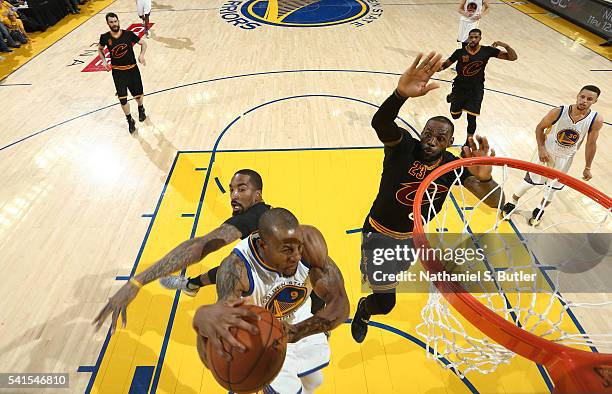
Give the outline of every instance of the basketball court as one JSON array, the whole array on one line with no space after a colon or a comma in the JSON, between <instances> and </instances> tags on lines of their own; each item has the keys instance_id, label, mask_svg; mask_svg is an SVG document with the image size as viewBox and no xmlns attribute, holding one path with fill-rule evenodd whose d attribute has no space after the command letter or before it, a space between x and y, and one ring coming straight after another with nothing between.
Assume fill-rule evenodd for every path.
<instances>
[{"instance_id":1,"label":"basketball court","mask_svg":"<svg viewBox=\"0 0 612 394\"><path fill-rule=\"evenodd\" d=\"M141 65L148 119L131 136L116 98L111 74L98 70L93 44L106 29L105 12L118 13L122 28L140 31L133 1L117 0L91 17L7 77L0 86L1 101L5 103L0 140L0 263L4 273L1 298L0 355L1 372L67 372L71 387L18 392L157 393L225 393L198 359L191 319L198 306L216 300L214 287L203 288L195 298L164 290L157 282L144 287L128 310L128 324L110 337L107 324L97 333L91 322L110 296L134 274L148 267L184 240L207 233L231 215L227 185L236 170L251 167L263 176L265 202L292 210L301 221L320 228L344 276L352 313L363 292L359 270L360 228L379 187L383 150L370 124L373 113L395 88L399 76L420 51L438 50L447 58L456 47L457 3L438 1L303 2L290 11L281 2L243 1L154 1L145 67ZM612 156L608 148L612 104L610 54L583 38L571 40L572 27L551 17L558 26L546 25L547 14L533 5L494 2L481 24L484 45L503 40L519 53L516 63L491 59L486 70L486 91L477 132L488 137L498 156L529 160L535 148L534 126L554 106L574 103L578 90L589 83L601 87L602 95L593 107L607 121L600 133L590 185L609 194ZM487 375L473 371L462 377L428 357L424 339L417 331L427 294L407 293L399 295L396 309L390 315L373 317L365 343L354 343L348 323L331 332L331 363L324 371L323 393L551 393L552 383L544 368L519 356ZM428 117L448 114L447 96L455 73L449 69L435 75L442 87L422 98L408 99L397 121L418 135ZM544 221L557 215L589 215L595 204L571 189L557 194ZM612 332L612 316L578 313L563 326L567 332ZM454 190L443 231L460 232L462 215L476 205L473 196L463 200ZM189 276L216 266L232 248L228 246L187 269ZM499 231L518 239L530 230L523 216L515 215ZM470 222L474 229L496 216L493 209L477 207ZM584 146L577 154L569 174L580 178L584 164ZM465 139L465 117L455 122L455 144ZM518 180L512 178L503 189L508 197ZM610 294L599 293L596 297L610 301Z\"/></svg>"}]
</instances>

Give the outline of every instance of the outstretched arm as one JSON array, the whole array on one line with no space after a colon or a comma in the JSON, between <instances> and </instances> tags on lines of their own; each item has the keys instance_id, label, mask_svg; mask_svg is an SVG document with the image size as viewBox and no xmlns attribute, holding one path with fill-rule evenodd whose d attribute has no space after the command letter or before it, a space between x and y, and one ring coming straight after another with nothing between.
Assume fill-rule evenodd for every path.
<instances>
[{"instance_id":1,"label":"outstretched arm","mask_svg":"<svg viewBox=\"0 0 612 394\"><path fill-rule=\"evenodd\" d=\"M585 152L585 168L583 171L583 179L587 181L592 178L591 170L591 166L596 153L597 145L597 140L601 129L603 125L603 117L598 114L587 137Z\"/></svg>"},{"instance_id":2,"label":"outstretched arm","mask_svg":"<svg viewBox=\"0 0 612 394\"><path fill-rule=\"evenodd\" d=\"M371 124L377 134L379 139L385 146L392 147L397 145L401 142L403 134L402 129L398 127L395 121L401 107L406 100L411 97L418 97L426 94L430 91L439 87L436 82L429 83L429 78L441 67L441 55L431 52L426 58L421 61L423 54L419 54L412 64L401 76L396 89L392 95L383 103L373 117Z\"/></svg>"},{"instance_id":3,"label":"outstretched arm","mask_svg":"<svg viewBox=\"0 0 612 394\"><path fill-rule=\"evenodd\" d=\"M188 240L182 243L161 259L134 277L114 294L93 322L99 328L108 316L112 314L111 334L114 332L118 316L122 314L122 325L125 326L127 322L127 306L136 296L141 287L155 280L180 270L203 259L207 255L240 238L241 234L237 228L228 224L224 224L204 236Z\"/></svg>"},{"instance_id":4,"label":"outstretched arm","mask_svg":"<svg viewBox=\"0 0 612 394\"><path fill-rule=\"evenodd\" d=\"M315 293L325 301L325 306L313 316L294 325L286 325L287 338L288 342L296 342L307 336L332 330L344 322L349 315L350 307L342 275L336 264L327 254L327 248L323 236L315 227L303 225L304 237L304 245L303 258L311 265L309 276Z\"/></svg>"}]
</instances>

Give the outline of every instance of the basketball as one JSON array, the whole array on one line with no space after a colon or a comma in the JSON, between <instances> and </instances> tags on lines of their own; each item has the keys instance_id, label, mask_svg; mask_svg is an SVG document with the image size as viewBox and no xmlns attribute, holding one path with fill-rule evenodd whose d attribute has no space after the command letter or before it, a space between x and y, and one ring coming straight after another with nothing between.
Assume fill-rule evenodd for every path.
<instances>
[{"instance_id":1,"label":"basketball","mask_svg":"<svg viewBox=\"0 0 612 394\"><path fill-rule=\"evenodd\" d=\"M236 349L229 350L229 346L224 343L225 349L232 355L232 360L228 362L217 354L210 341L205 341L207 353L204 358L200 352L201 359L208 366L217 382L226 389L236 393L248 393L260 390L272 381L279 372L284 362L286 353L286 339L283 332L281 322L273 316L271 312L264 308L252 305L246 305L240 307L251 310L260 316L261 320L252 323L258 325L259 335L253 335L246 331L235 328L230 329L238 341L245 345L247 351L242 353ZM197 346L201 346L199 339Z\"/></svg>"}]
</instances>

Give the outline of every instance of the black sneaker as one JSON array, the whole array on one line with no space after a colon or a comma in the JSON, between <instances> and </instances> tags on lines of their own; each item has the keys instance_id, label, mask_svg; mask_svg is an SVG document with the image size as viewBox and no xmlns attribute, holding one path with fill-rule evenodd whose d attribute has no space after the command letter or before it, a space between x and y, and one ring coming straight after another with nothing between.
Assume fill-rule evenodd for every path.
<instances>
[{"instance_id":1,"label":"black sneaker","mask_svg":"<svg viewBox=\"0 0 612 394\"><path fill-rule=\"evenodd\" d=\"M356 311L351 324L351 333L354 340L358 343L362 343L367 335L369 319L369 316L365 309L365 303L366 299L367 298L363 297L359 300Z\"/></svg>"},{"instance_id":2,"label":"black sneaker","mask_svg":"<svg viewBox=\"0 0 612 394\"><path fill-rule=\"evenodd\" d=\"M135 120L132 118L131 117L128 121L129 131L130 134L132 134L136 131Z\"/></svg>"},{"instance_id":3,"label":"black sneaker","mask_svg":"<svg viewBox=\"0 0 612 394\"><path fill-rule=\"evenodd\" d=\"M540 223L544 213L544 211L536 207L532 213L532 217L529 220L529 224L532 226L538 226Z\"/></svg>"},{"instance_id":4,"label":"black sneaker","mask_svg":"<svg viewBox=\"0 0 612 394\"><path fill-rule=\"evenodd\" d=\"M515 210L516 206L516 205L510 202L508 202L502 207L502 211L501 214L502 218L506 218L506 220L508 220L511 213Z\"/></svg>"},{"instance_id":5,"label":"black sneaker","mask_svg":"<svg viewBox=\"0 0 612 394\"><path fill-rule=\"evenodd\" d=\"M146 119L146 116L144 107L142 106L143 107L138 107L139 117L139 121L142 122Z\"/></svg>"}]
</instances>

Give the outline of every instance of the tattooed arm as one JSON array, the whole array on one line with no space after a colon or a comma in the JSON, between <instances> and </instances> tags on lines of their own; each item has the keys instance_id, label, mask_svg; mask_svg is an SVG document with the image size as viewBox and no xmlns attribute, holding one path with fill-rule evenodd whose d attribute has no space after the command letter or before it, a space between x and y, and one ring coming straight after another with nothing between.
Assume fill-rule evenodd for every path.
<instances>
[{"instance_id":1,"label":"tattooed arm","mask_svg":"<svg viewBox=\"0 0 612 394\"><path fill-rule=\"evenodd\" d=\"M146 284L177 271L202 260L209 254L241 238L241 232L234 225L222 224L222 225L204 236L188 240L182 243L169 253L144 271L134 277L141 283Z\"/></svg>"},{"instance_id":2,"label":"tattooed arm","mask_svg":"<svg viewBox=\"0 0 612 394\"><path fill-rule=\"evenodd\" d=\"M197 310L193 320L193 326L200 337L209 340L217 353L229 361L231 357L222 344L221 340L233 347L245 352L245 346L236 339L230 331L230 327L237 327L249 331L255 335L258 333L256 326L250 324L244 319L259 319L256 314L239 307L246 300L240 298L242 294L249 291L250 285L245 265L239 257L232 253L224 259L219 268L217 276L217 288L218 300L216 304L202 306ZM202 359L206 359L205 351L200 345L199 351Z\"/></svg>"},{"instance_id":3,"label":"tattooed arm","mask_svg":"<svg viewBox=\"0 0 612 394\"><path fill-rule=\"evenodd\" d=\"M161 259L135 277L123 286L113 295L94 321L98 329L112 312L111 334L114 332L119 313L122 317L122 324L125 328L127 320L127 306L136 296L141 286L200 261L209 254L240 238L241 234L237 228L228 224L224 224L204 236L188 240L182 243Z\"/></svg>"},{"instance_id":4,"label":"tattooed arm","mask_svg":"<svg viewBox=\"0 0 612 394\"><path fill-rule=\"evenodd\" d=\"M322 235L316 228L309 226L302 226L305 236L303 257L311 266L309 274L314 292L325 301L325 306L312 317L294 325L285 325L288 342L296 342L307 336L331 330L337 327L345 321L349 315L350 309L349 302L346 292L342 275L336 264L327 254L327 248Z\"/></svg>"}]
</instances>

